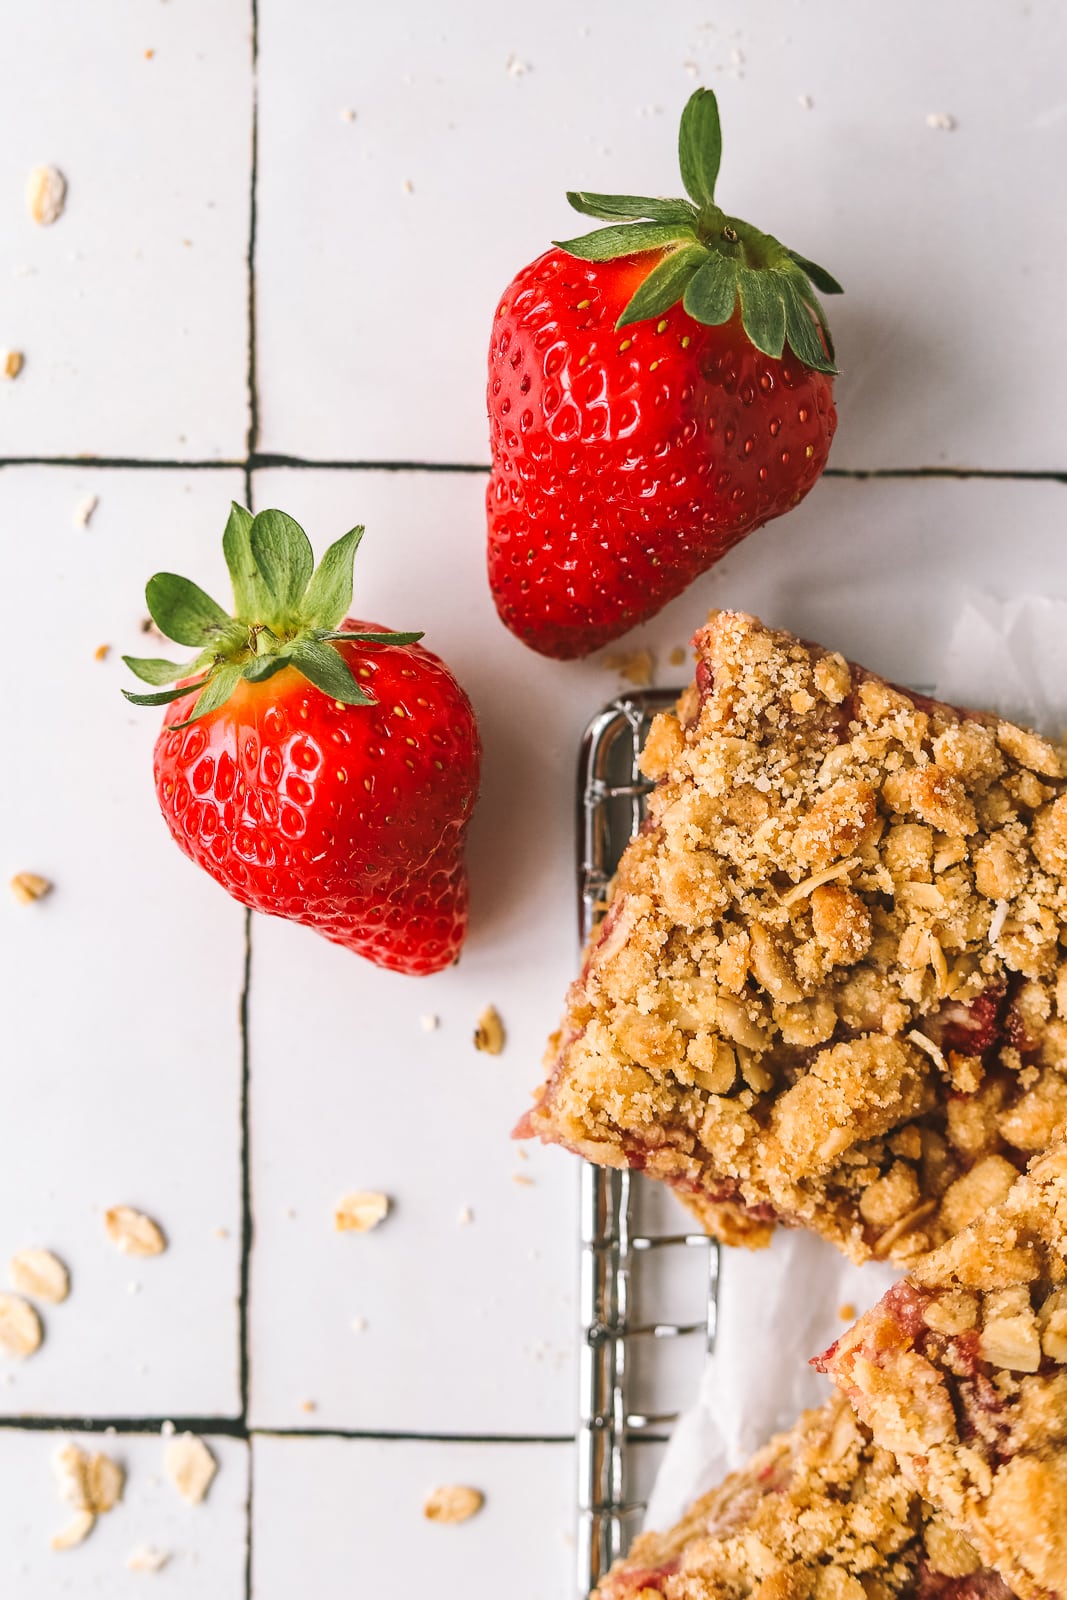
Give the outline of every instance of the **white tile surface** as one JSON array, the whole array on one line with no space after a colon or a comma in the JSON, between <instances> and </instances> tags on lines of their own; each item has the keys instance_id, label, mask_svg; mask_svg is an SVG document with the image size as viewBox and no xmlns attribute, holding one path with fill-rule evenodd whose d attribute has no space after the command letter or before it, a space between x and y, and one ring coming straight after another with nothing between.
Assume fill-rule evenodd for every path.
<instances>
[{"instance_id":1,"label":"white tile surface","mask_svg":"<svg viewBox=\"0 0 1067 1600\"><path fill-rule=\"evenodd\" d=\"M811 0L676 4L650 29L635 4L398 3L378 10L337 0L259 0L258 383L262 450L319 459L476 463L485 459L484 352L496 297L517 268L574 225L566 187L671 190L678 110L698 81L720 92L725 130L722 200L828 265L849 291L832 309L843 368L834 468L947 466L1066 472L1067 363L1054 305L1067 225L1058 199L1067 143L1061 79L1067 12L1042 0L900 0L890 13ZM484 584L482 475L273 470L256 473L257 503L280 503L304 520L317 547L364 519L355 609L398 626L423 626L474 697L486 747L483 796L471 830L472 933L459 968L426 981L385 975L301 929L255 920L250 1023L253 1213L250 1422L263 1428L326 1429L327 1437L255 1437L256 1598L462 1596L569 1594L575 1463L567 1443L349 1441L327 1430L563 1436L575 1425L576 1163L509 1142L575 962L573 772L581 727L621 685L598 661L558 665L529 654L498 625ZM5 1159L0 1162L0 1264L28 1243L52 1245L72 1266L71 1301L46 1311L46 1346L23 1366L0 1366L0 1416L238 1415L242 912L175 851L153 806L149 759L158 716L124 706L120 651L144 652L142 583L161 564L223 592L219 532L239 471L105 471L85 466L0 469L9 637L34 659L4 706L13 759L0 789L0 880L29 867L55 878L54 896L25 910L0 893ZM248 418L247 279L253 90L250 0L113 0L106 12L40 0L10 20L0 186L0 346L25 350L25 372L0 388L0 454L229 460L244 454ZM756 534L629 643L654 647L663 683L684 674L665 660L713 603L747 606L908 682L928 681L965 587L1067 594L1060 483L827 479L796 514ZM235 1600L245 1592L247 1447L218 1439L223 1468L205 1508L185 1509L159 1480L159 1438L118 1437L131 1472L127 1502L78 1551L55 1556L47 1542L64 1520L48 1472L55 1435L0 1428L0 1593L127 1595L126 1555L143 1542L175 1552L152 1593ZM123 1200L158 1215L172 1243L162 1260L131 1263L105 1241L102 1209ZM695 1317L694 1281L651 1261L635 1286L642 1317ZM29 167L54 160L71 182L66 215L51 229L34 228L22 202ZM339 1192L385 1188L396 1207L377 1234L339 1238L330 1219ZM424 1523L424 1493L455 1480L486 1490L486 1511L462 1529ZM679 1351L666 1392L639 1356L639 1405L686 1400L696 1346ZM487 1001L500 1007L510 1039L500 1059L475 1054L469 1034ZM635 1452L630 1493L646 1494L660 1447ZM73 528L74 507L90 491L100 502L89 528Z\"/></svg>"},{"instance_id":2,"label":"white tile surface","mask_svg":"<svg viewBox=\"0 0 1067 1600\"><path fill-rule=\"evenodd\" d=\"M1049 316L1067 236L1067 213L1057 201L1067 146L1061 67L1067 48L1067 10L1051 4L905 0L882 12L820 0L675 4L649 25L643 9L606 0L546 0L536 7L482 0L444 10L428 0L403 0L385 9L352 8L340 0L261 0L257 290L263 447L322 459L476 461L487 459L483 361L494 304L516 270L557 238L582 230L563 200L567 187L674 194L677 114L698 81L720 93L724 125L723 203L828 266L847 287L832 315L844 374L839 386L840 431L832 459L837 467L952 465L1042 470L1067 466L1061 420L1067 408L1067 369L1059 327ZM957 121L949 133L926 125L939 112ZM1010 197L1010 208L992 213L992 196Z\"/></svg>"},{"instance_id":3,"label":"white tile surface","mask_svg":"<svg viewBox=\"0 0 1067 1600\"><path fill-rule=\"evenodd\" d=\"M150 761L159 712L135 710L120 697L122 650L145 654L143 581L160 566L179 567L220 588L219 527L242 479L234 472L171 473L25 467L0 470L0 526L19 533L6 544L7 593L26 598L7 612L11 659L23 661L22 693L9 696L5 711L6 776L0 798L0 963L4 979L4 1126L8 1155L0 1164L0 1278L13 1251L32 1244L53 1247L72 1269L70 1301L46 1311L47 1339L39 1354L19 1365L0 1363L0 1412L74 1415L231 1414L238 1409L236 1304L239 1239L239 999L243 978L243 913L175 850L155 806ZM121 1256L104 1235L103 1211L120 1202L154 1214L171 1240L167 1254L147 1261ZM14 872L30 869L55 881L54 893L28 908L18 905L6 887ZM100 497L89 528L72 527L72 509L87 491ZM94 648L105 641L114 647L106 662L94 661Z\"/></svg>"},{"instance_id":4,"label":"white tile surface","mask_svg":"<svg viewBox=\"0 0 1067 1600\"><path fill-rule=\"evenodd\" d=\"M356 1593L380 1600L410 1600L425 1594L467 1600L494 1600L504 1591L515 1600L537 1600L572 1594L574 1557L572 1545L573 1451L569 1445L482 1445L324 1439L313 1442L266 1437L254 1441L255 1486L253 1600L290 1600L295 1594L313 1593L317 1600L348 1600ZM480 1489L486 1497L482 1512L462 1525L431 1524L422 1515L423 1502L432 1488L462 1483Z\"/></svg>"},{"instance_id":5,"label":"white tile surface","mask_svg":"<svg viewBox=\"0 0 1067 1600\"><path fill-rule=\"evenodd\" d=\"M57 1596L93 1596L103 1600L144 1592L164 1600L243 1600L247 1541L248 1447L233 1438L206 1436L220 1468L204 1503L193 1508L183 1502L162 1472L164 1442L157 1435L66 1435L12 1430L0 1432L0 1495L4 1509L0 1557L0 1592L22 1600L53 1600ZM123 1464L128 1475L123 1501L100 1519L84 1543L69 1551L53 1552L49 1540L69 1523L72 1511L58 1499L51 1467L52 1454L70 1437L87 1451L101 1450ZM131 1552L145 1545L171 1556L164 1570L152 1575L129 1572L126 1563Z\"/></svg>"},{"instance_id":6,"label":"white tile surface","mask_svg":"<svg viewBox=\"0 0 1067 1600\"><path fill-rule=\"evenodd\" d=\"M11 8L5 20L4 136L0 144L0 343L25 352L25 368L16 382L0 384L0 451L5 457L92 454L164 458L236 458L244 453L247 424L247 273L252 117L251 6L248 0L110 1L105 10L51 0ZM22 199L28 173L39 162L59 165L69 184L66 213L50 228L32 222Z\"/></svg>"}]
</instances>

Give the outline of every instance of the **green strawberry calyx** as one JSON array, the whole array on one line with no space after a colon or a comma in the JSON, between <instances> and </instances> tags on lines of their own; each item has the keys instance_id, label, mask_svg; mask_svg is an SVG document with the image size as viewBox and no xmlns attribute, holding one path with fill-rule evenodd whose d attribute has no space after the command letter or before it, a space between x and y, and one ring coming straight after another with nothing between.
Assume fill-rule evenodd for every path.
<instances>
[{"instance_id":1,"label":"green strawberry calyx","mask_svg":"<svg viewBox=\"0 0 1067 1600\"><path fill-rule=\"evenodd\" d=\"M364 528L356 526L328 548L316 568L311 545L302 528L287 513L272 509L255 514L233 502L223 537L223 550L233 586L233 616L190 580L167 572L155 574L146 585L146 600L153 622L166 637L200 652L186 663L123 656L124 662L140 680L158 688L150 694L121 691L131 703L157 707L199 691L189 716L175 727L184 727L224 705L242 680L258 683L291 666L330 698L352 706L372 706L376 700L360 686L337 645L345 641L406 646L423 638L420 632L337 631L352 602L354 559Z\"/></svg>"},{"instance_id":2,"label":"green strawberry calyx","mask_svg":"<svg viewBox=\"0 0 1067 1600\"><path fill-rule=\"evenodd\" d=\"M828 323L813 289L832 295L843 292L840 284L822 268L741 219L726 214L713 200L721 156L721 129L715 92L701 87L691 97L682 112L679 134L679 165L688 199L667 199L568 191L567 198L573 209L613 224L576 238L553 242L573 256L596 263L651 250L664 255L633 295L615 326L619 327L660 315L679 302L696 322L716 327L730 321L740 300L742 326L751 343L769 357L781 358L786 342L803 364L827 374L837 373Z\"/></svg>"}]
</instances>

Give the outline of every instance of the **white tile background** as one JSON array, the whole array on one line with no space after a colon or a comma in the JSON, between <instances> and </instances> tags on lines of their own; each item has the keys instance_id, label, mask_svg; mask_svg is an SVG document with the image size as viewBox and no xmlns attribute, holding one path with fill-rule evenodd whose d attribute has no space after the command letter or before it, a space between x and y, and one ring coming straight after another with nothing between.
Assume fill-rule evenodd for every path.
<instances>
[{"instance_id":1,"label":"white tile background","mask_svg":"<svg viewBox=\"0 0 1067 1600\"><path fill-rule=\"evenodd\" d=\"M719 91L726 134L721 198L833 269L849 291L832 309L843 369L831 473L797 513L757 534L638 635L665 659L713 602L746 605L912 682L929 678L962 590L1067 592L1067 352L1053 278L1065 253L1067 11L1052 0L901 0L892 8L801 0L674 5L654 20L634 0L357 7L340 0L210 0L42 0L9 10L0 149L0 345L25 350L24 374L0 388L0 513L9 676L0 790L0 868L46 872L57 891L30 911L1 900L0 1261L26 1243L51 1244L72 1263L73 1297L48 1313L45 1349L0 1378L0 1593L122 1595L140 1582L213 1600L372 1591L390 1600L431 1581L443 1600L570 1593L576 1236L574 1163L509 1143L573 962L573 770L580 728L617 685L599 661L560 665L532 656L498 626L482 577L483 358L491 309L512 272L572 224L564 187L672 191L677 111L698 80ZM121 650L142 649L142 582L162 564L219 587L219 533L231 495L292 510L319 548L357 520L367 522L355 606L397 627L422 626L474 697L486 747L484 790L471 835L473 926L461 967L423 982L377 972L300 929L253 919L247 997L245 917L175 852L151 803L153 718L120 700ZM47 1540L62 1519L47 1469L56 1423L124 1424L130 1499L79 1551L53 1556ZM215 1431L223 1469L205 1507L186 1512L158 1488L158 1423L173 1414ZM172 1240L167 1256L140 1264L114 1256L100 1213L121 1200L157 1214ZM487 1511L462 1529L429 1528L418 1509L428 1487L467 1480L487 1490ZM340 1239L329 1224L338 1191L381 1186L396 1206L378 1234ZM53 229L35 229L22 207L25 176L42 159L67 172L69 208ZM497 1060L473 1052L470 1030L488 1000L505 1016L509 1047ZM170 1541L176 1561L151 1581L124 1572L128 1547ZM72 524L84 494L100 496L88 529ZM933 111L956 118L951 133L926 126Z\"/></svg>"}]
</instances>

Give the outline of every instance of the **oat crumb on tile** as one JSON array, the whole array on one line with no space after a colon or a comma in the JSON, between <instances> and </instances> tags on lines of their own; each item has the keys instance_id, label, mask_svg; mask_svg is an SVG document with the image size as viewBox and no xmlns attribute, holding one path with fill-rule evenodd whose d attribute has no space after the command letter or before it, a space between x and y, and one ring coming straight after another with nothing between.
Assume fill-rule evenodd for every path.
<instances>
[{"instance_id":1,"label":"oat crumb on tile","mask_svg":"<svg viewBox=\"0 0 1067 1600\"><path fill-rule=\"evenodd\" d=\"M50 880L38 873L24 871L16 874L10 881L10 890L21 905L29 905L41 899L51 892L54 886Z\"/></svg>"},{"instance_id":2,"label":"oat crumb on tile","mask_svg":"<svg viewBox=\"0 0 1067 1600\"><path fill-rule=\"evenodd\" d=\"M142 1545L134 1548L127 1557L126 1566L130 1572L149 1574L157 1574L167 1566L171 1558L169 1552L162 1551L150 1546Z\"/></svg>"},{"instance_id":3,"label":"oat crumb on tile","mask_svg":"<svg viewBox=\"0 0 1067 1600\"><path fill-rule=\"evenodd\" d=\"M9 349L0 349L0 376L10 380L16 379L22 370L25 361L24 354L20 351Z\"/></svg>"},{"instance_id":4,"label":"oat crumb on tile","mask_svg":"<svg viewBox=\"0 0 1067 1600\"><path fill-rule=\"evenodd\" d=\"M181 1497L190 1505L197 1505L203 1501L218 1469L217 1461L202 1439L190 1432L172 1437L166 1446L164 1454L164 1469L168 1478Z\"/></svg>"},{"instance_id":5,"label":"oat crumb on tile","mask_svg":"<svg viewBox=\"0 0 1067 1600\"><path fill-rule=\"evenodd\" d=\"M503 1022L495 1006L490 1005L486 1007L479 1018L474 1032L473 1041L477 1050L493 1055L501 1054L507 1041Z\"/></svg>"},{"instance_id":6,"label":"oat crumb on tile","mask_svg":"<svg viewBox=\"0 0 1067 1600\"><path fill-rule=\"evenodd\" d=\"M37 1312L29 1302L14 1294L0 1293L0 1354L17 1359L24 1359L32 1355L40 1348L43 1338L43 1328Z\"/></svg>"},{"instance_id":7,"label":"oat crumb on tile","mask_svg":"<svg viewBox=\"0 0 1067 1600\"><path fill-rule=\"evenodd\" d=\"M454 1525L465 1522L477 1514L484 1506L484 1494L471 1486L450 1485L437 1488L431 1492L424 1504L423 1513L427 1520L443 1524Z\"/></svg>"},{"instance_id":8,"label":"oat crumb on tile","mask_svg":"<svg viewBox=\"0 0 1067 1600\"><path fill-rule=\"evenodd\" d=\"M358 1191L344 1195L336 1206L334 1216L336 1232L367 1232L378 1226L386 1217L390 1208L390 1200L384 1193L373 1191Z\"/></svg>"},{"instance_id":9,"label":"oat crumb on tile","mask_svg":"<svg viewBox=\"0 0 1067 1600\"><path fill-rule=\"evenodd\" d=\"M131 1207L120 1205L108 1209L104 1217L106 1231L110 1240L121 1253L141 1257L150 1257L162 1254L166 1248L166 1238L161 1228L153 1219Z\"/></svg>"},{"instance_id":10,"label":"oat crumb on tile","mask_svg":"<svg viewBox=\"0 0 1067 1600\"><path fill-rule=\"evenodd\" d=\"M55 165L42 164L34 167L29 174L26 186L26 205L32 220L40 226L48 226L56 222L62 214L66 203L67 183L63 174Z\"/></svg>"},{"instance_id":11,"label":"oat crumb on tile","mask_svg":"<svg viewBox=\"0 0 1067 1600\"><path fill-rule=\"evenodd\" d=\"M94 493L88 493L77 502L73 514L73 527L78 528L86 528L89 524L94 513L99 503L99 497Z\"/></svg>"},{"instance_id":12,"label":"oat crumb on tile","mask_svg":"<svg viewBox=\"0 0 1067 1600\"><path fill-rule=\"evenodd\" d=\"M9 1278L12 1285L19 1293L36 1300L58 1305L68 1297L70 1288L69 1270L53 1252L39 1248L28 1248L19 1251L13 1256L9 1265Z\"/></svg>"}]
</instances>

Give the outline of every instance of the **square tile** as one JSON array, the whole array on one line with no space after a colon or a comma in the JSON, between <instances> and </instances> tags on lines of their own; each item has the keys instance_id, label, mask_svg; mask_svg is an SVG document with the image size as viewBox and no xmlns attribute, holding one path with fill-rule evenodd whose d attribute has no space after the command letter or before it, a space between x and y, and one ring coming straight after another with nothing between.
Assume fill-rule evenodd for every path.
<instances>
[{"instance_id":1,"label":"square tile","mask_svg":"<svg viewBox=\"0 0 1067 1600\"><path fill-rule=\"evenodd\" d=\"M5 114L6 135L0 148L0 301L0 345L24 351L26 365L16 382L0 384L0 437L4 456L74 456L234 459L244 455L247 426L248 268L253 95L250 0L188 0L172 5L112 0L105 29L93 8L37 0L12 12L6 34ZM41 163L56 164L68 179L67 207L58 221L44 228L31 221L23 199L28 173Z\"/></svg>"},{"instance_id":2,"label":"square tile","mask_svg":"<svg viewBox=\"0 0 1067 1600\"><path fill-rule=\"evenodd\" d=\"M486 460L485 355L494 307L514 272L558 239L584 230L564 200L565 189L676 193L676 117L698 82L719 92L725 130L721 201L829 267L848 291L832 309L843 375L837 388L841 425L832 460L838 468L949 466L1038 470L1067 468L1061 419L1067 409L1067 365L1047 319L1067 238L1067 214L1052 201L1067 154L1060 67L1067 45L1067 15L1062 8L900 0L873 31L867 10L816 0L707 8L687 0L647 27L640 11L594 0L577 10L562 0L519 11L479 0L446 14L430 0L408 0L376 12L330 0L261 0L257 296L262 448L320 459L475 462ZM988 209L991 193L1012 197L998 237Z\"/></svg>"},{"instance_id":3,"label":"square tile","mask_svg":"<svg viewBox=\"0 0 1067 1600\"><path fill-rule=\"evenodd\" d=\"M0 1264L27 1245L52 1247L72 1270L70 1301L45 1310L46 1338L40 1353L20 1364L0 1363L0 1412L70 1416L211 1415L237 1412L241 1042L238 1011L244 973L244 912L177 851L158 812L152 781L152 746L161 713L132 707L119 694L132 681L119 657L159 649L141 631L144 580L157 567L178 568L223 592L220 535L230 497L243 491L240 474L11 467L0 471L0 524L19 533L6 544L8 592L25 598L7 619L12 661L21 661L21 692L8 696L4 726L10 764L2 797L0 956L5 976L5 1123L11 1143L0 1169ZM163 1257L139 1260L119 1254L104 1233L103 1211L120 1203L155 1216L170 1240ZM30 906L18 905L6 886L13 873L35 870L55 882L52 894ZM88 528L74 527L71 512L87 492L100 499ZM94 660L95 647L111 646L105 661Z\"/></svg>"},{"instance_id":4,"label":"square tile","mask_svg":"<svg viewBox=\"0 0 1067 1600\"><path fill-rule=\"evenodd\" d=\"M539 1600L573 1593L574 1462L571 1445L503 1444L274 1438L254 1440L253 1600L289 1600L295 1593L312 1592L318 1600L349 1600L354 1588L379 1600L407 1600L431 1592L436 1600L494 1600L504 1589L513 1600ZM437 1525L423 1517L423 1504L432 1489L448 1485L474 1486L486 1496L483 1510L462 1525Z\"/></svg>"},{"instance_id":5,"label":"square tile","mask_svg":"<svg viewBox=\"0 0 1067 1600\"><path fill-rule=\"evenodd\" d=\"M0 1494L4 1508L4 1538L0 1543L0 1591L23 1600L53 1600L58 1595L113 1597L140 1591L141 1584L162 1600L244 1600L247 1551L248 1448L244 1441L208 1435L206 1441L219 1466L205 1502L193 1507L183 1502L162 1472L164 1442L158 1435L130 1434L61 1435L43 1431L0 1430ZM98 1520L85 1542L72 1549L56 1552L49 1541L69 1524L74 1512L59 1499L50 1463L57 1449L72 1439L87 1452L102 1451L122 1464L127 1474L123 1500ZM131 1571L127 1564L132 1553L146 1548L169 1557L163 1569L150 1577Z\"/></svg>"}]
</instances>

